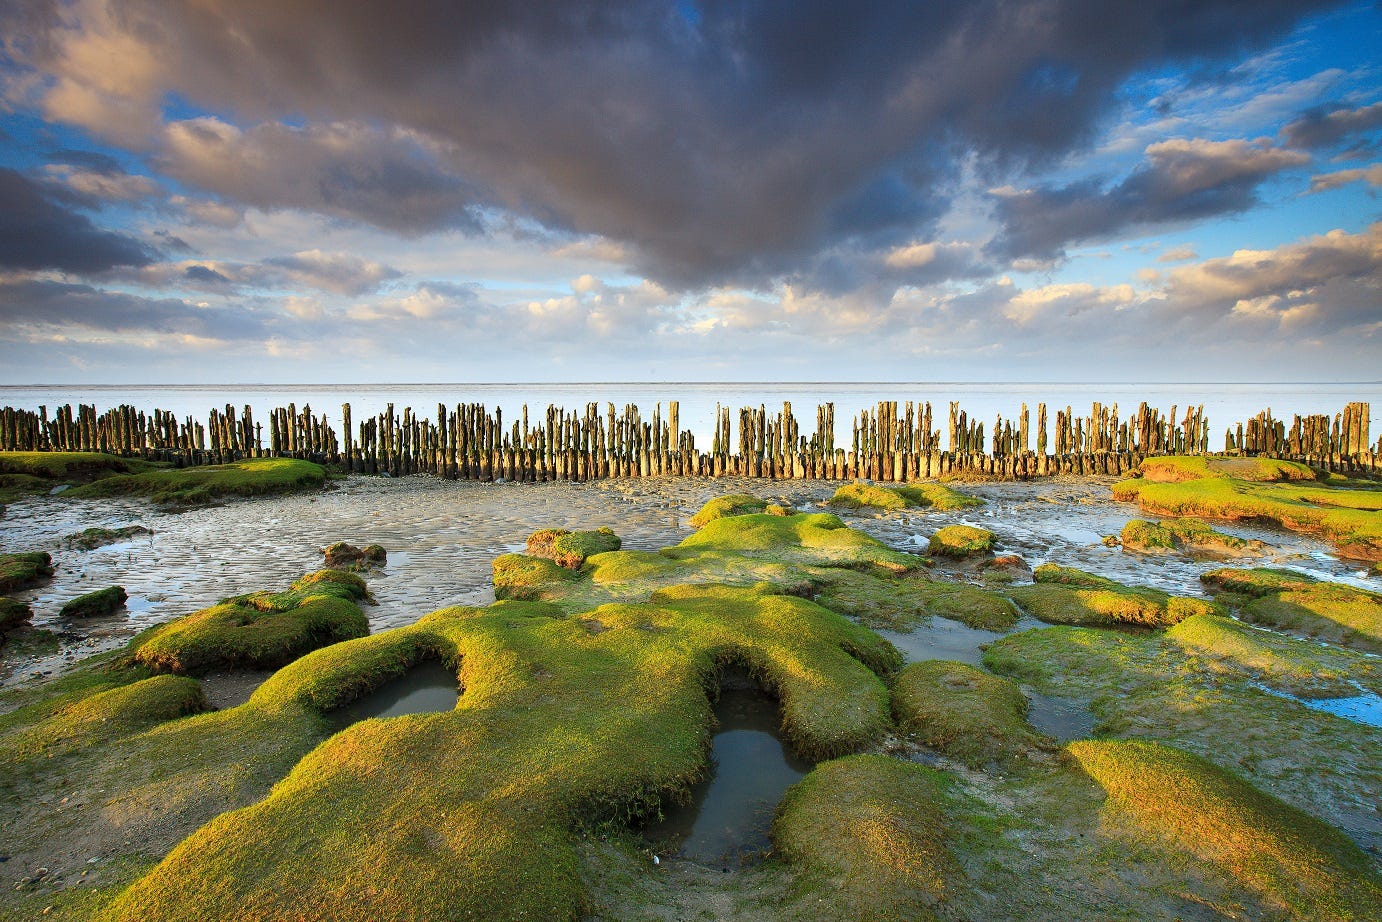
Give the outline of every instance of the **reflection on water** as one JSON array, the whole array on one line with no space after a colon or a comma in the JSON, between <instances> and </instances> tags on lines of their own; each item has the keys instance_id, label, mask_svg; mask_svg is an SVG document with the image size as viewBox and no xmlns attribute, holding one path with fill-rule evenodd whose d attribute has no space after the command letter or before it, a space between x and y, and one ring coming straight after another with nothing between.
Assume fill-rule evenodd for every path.
<instances>
[{"instance_id":1,"label":"reflection on water","mask_svg":"<svg viewBox=\"0 0 1382 922\"><path fill-rule=\"evenodd\" d=\"M692 789L690 804L670 809L664 820L649 827L644 834L655 845L702 864L736 865L766 850L770 846L769 834L774 811L788 788L813 768L812 764L794 755L778 737L779 717L777 704L756 690L724 689L715 710L720 725L712 740L710 775Z\"/></svg>"},{"instance_id":2,"label":"reflection on water","mask_svg":"<svg viewBox=\"0 0 1382 922\"><path fill-rule=\"evenodd\" d=\"M1004 635L1000 633L968 627L960 622L937 616L933 616L924 623L905 633L880 629L878 633L893 643L902 654L906 662L941 659L961 662L973 665L981 665L983 653L979 645L990 643Z\"/></svg>"},{"instance_id":3,"label":"reflection on water","mask_svg":"<svg viewBox=\"0 0 1382 922\"><path fill-rule=\"evenodd\" d=\"M331 712L326 716L337 731L363 719L392 717L421 713L444 712L454 709L459 699L459 684L454 672L437 661L424 661L411 669L403 676L387 683L375 691L348 705Z\"/></svg>"},{"instance_id":4,"label":"reflection on water","mask_svg":"<svg viewBox=\"0 0 1382 922\"><path fill-rule=\"evenodd\" d=\"M1025 694L1029 701L1028 720L1035 729L1063 743L1088 738L1093 734L1095 719L1086 704L1072 699L1044 696L1029 691Z\"/></svg>"},{"instance_id":5,"label":"reflection on water","mask_svg":"<svg viewBox=\"0 0 1382 922\"><path fill-rule=\"evenodd\" d=\"M1375 727L1382 728L1382 697L1374 693L1365 691L1355 696L1328 698L1300 698L1262 684L1254 683L1257 688L1275 696L1295 701L1307 707L1345 719Z\"/></svg>"}]
</instances>

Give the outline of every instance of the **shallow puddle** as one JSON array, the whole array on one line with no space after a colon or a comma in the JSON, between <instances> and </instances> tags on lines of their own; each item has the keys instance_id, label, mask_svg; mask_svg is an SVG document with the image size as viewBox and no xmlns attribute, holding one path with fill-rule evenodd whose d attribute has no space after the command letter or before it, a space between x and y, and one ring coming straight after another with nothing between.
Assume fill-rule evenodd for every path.
<instances>
[{"instance_id":1,"label":"shallow puddle","mask_svg":"<svg viewBox=\"0 0 1382 922\"><path fill-rule=\"evenodd\" d=\"M1065 698L1045 696L1030 692L1026 692L1029 703L1028 720L1034 728L1062 743L1088 738L1092 735L1096 721L1088 706L1081 702Z\"/></svg>"},{"instance_id":2,"label":"shallow puddle","mask_svg":"<svg viewBox=\"0 0 1382 922\"><path fill-rule=\"evenodd\" d=\"M1369 692L1363 692L1355 696L1328 698L1301 698L1261 684L1255 686L1272 695L1294 701L1312 709L1328 713L1341 718L1382 729L1382 696Z\"/></svg>"},{"instance_id":3,"label":"shallow puddle","mask_svg":"<svg viewBox=\"0 0 1382 922\"><path fill-rule=\"evenodd\" d=\"M655 847L702 864L736 866L769 849L771 822L776 808L788 788L813 768L813 764L794 755L779 737L780 718L777 704L757 690L724 688L714 711L720 725L712 740L710 775L691 790L692 801L684 807L673 807L662 821L647 828L645 836Z\"/></svg>"},{"instance_id":4,"label":"shallow puddle","mask_svg":"<svg viewBox=\"0 0 1382 922\"><path fill-rule=\"evenodd\" d=\"M879 629L879 634L889 640L903 655L906 662L941 659L961 662L973 665L981 665L983 653L979 646L990 643L1005 635L1001 633L971 628L957 621L933 615L927 622L906 633Z\"/></svg>"},{"instance_id":5,"label":"shallow puddle","mask_svg":"<svg viewBox=\"0 0 1382 922\"><path fill-rule=\"evenodd\" d=\"M459 684L455 672L437 661L425 661L412 668L403 676L387 683L375 691L350 704L329 713L326 717L338 731L359 721L371 718L384 718L421 713L444 712L454 709L459 699Z\"/></svg>"}]
</instances>

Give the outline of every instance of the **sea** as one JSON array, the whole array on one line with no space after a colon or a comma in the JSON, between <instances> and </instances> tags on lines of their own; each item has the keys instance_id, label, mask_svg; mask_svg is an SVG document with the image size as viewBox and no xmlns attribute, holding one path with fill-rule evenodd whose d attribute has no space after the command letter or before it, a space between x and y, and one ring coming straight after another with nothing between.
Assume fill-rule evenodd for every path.
<instances>
[{"instance_id":1,"label":"sea","mask_svg":"<svg viewBox=\"0 0 1382 922\"><path fill-rule=\"evenodd\" d=\"M405 407L434 419L438 405L477 404L502 409L505 420L519 419L525 404L532 420L542 417L549 404L580 413L590 403L638 406L647 420L660 406L664 419L669 401L679 401L680 428L691 430L698 444L709 444L717 405L731 408L736 422L738 408L764 406L773 414L789 401L803 431L814 430L816 405L834 403L837 439L849 431L851 416L882 401L932 403L934 428L944 430L951 400L973 420L990 425L995 418L1016 419L1024 403L1031 409L1033 425L1037 403L1046 402L1049 418L1069 406L1080 416L1089 414L1092 403L1115 404L1125 419L1143 401L1165 413L1176 407L1178 421L1187 407L1203 405L1210 424L1211 447L1219 447L1221 433L1267 409L1289 423L1293 414L1337 414L1350 401L1370 402L1374 438L1382 428L1382 381L1354 383L1167 383L799 382L366 383L362 384L0 385L0 405L32 410L85 403L102 410L127 404L146 411L156 408L204 421L211 409L251 407L257 419L266 420L268 409L292 404L326 416L339 431L342 404L350 403L355 422L383 412L391 404L400 415Z\"/></svg>"}]
</instances>

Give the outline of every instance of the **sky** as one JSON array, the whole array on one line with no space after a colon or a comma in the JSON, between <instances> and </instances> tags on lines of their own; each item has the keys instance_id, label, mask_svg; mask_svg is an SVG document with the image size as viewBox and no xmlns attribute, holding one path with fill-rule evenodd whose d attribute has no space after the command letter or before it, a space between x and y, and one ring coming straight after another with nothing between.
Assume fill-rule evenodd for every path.
<instances>
[{"instance_id":1,"label":"sky","mask_svg":"<svg viewBox=\"0 0 1382 922\"><path fill-rule=\"evenodd\" d=\"M1382 6L1277 0L879 0L865 4L770 0L448 2L444 0L8 0L0 6L0 384L670 381L1376 381L1382 377Z\"/></svg>"}]
</instances>

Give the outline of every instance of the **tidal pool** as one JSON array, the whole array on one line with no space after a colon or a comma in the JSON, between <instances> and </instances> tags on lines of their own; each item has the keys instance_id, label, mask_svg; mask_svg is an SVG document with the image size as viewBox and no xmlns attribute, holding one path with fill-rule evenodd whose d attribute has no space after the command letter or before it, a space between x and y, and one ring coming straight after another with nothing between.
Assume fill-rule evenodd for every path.
<instances>
[{"instance_id":1,"label":"tidal pool","mask_svg":"<svg viewBox=\"0 0 1382 922\"><path fill-rule=\"evenodd\" d=\"M352 703L329 713L326 717L338 731L356 722L371 718L384 718L421 713L444 712L454 709L459 699L459 684L455 672L437 661L429 660L416 665L403 676L389 682Z\"/></svg>"},{"instance_id":2,"label":"tidal pool","mask_svg":"<svg viewBox=\"0 0 1382 922\"><path fill-rule=\"evenodd\" d=\"M692 788L690 804L671 808L662 821L647 827L645 837L659 850L706 865L739 866L770 848L769 834L775 809L788 788L815 766L793 754L780 738L778 704L755 689L726 688L722 691L714 712L720 724L713 738L708 777Z\"/></svg>"}]
</instances>

